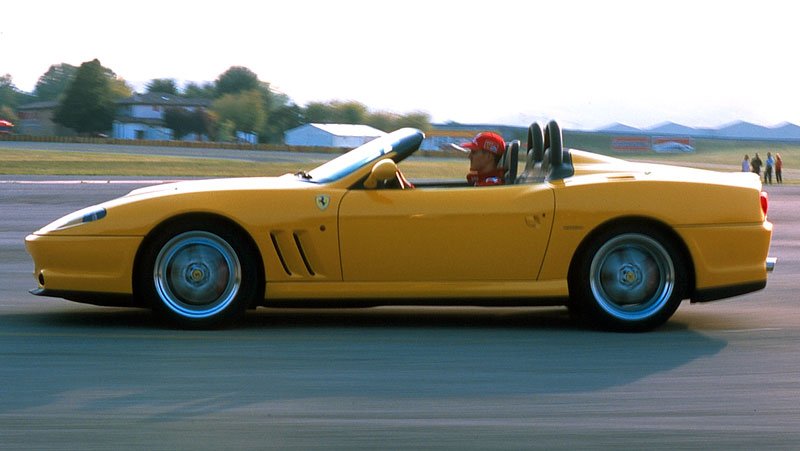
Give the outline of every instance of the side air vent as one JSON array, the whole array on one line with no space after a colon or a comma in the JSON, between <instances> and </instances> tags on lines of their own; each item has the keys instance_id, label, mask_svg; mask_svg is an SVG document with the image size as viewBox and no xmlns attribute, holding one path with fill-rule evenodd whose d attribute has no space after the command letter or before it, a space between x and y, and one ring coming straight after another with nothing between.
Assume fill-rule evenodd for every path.
<instances>
[{"instance_id":1,"label":"side air vent","mask_svg":"<svg viewBox=\"0 0 800 451\"><path fill-rule=\"evenodd\" d=\"M308 236L301 231L275 231L270 233L270 237L277 256L286 275L292 277L312 277L317 275L309 250Z\"/></svg>"},{"instance_id":2,"label":"side air vent","mask_svg":"<svg viewBox=\"0 0 800 451\"><path fill-rule=\"evenodd\" d=\"M298 253L299 253L304 264L308 272L312 276L316 275L311 266L304 250L303 246L297 233L293 233L294 240L297 248Z\"/></svg>"},{"instance_id":3,"label":"side air vent","mask_svg":"<svg viewBox=\"0 0 800 451\"><path fill-rule=\"evenodd\" d=\"M291 276L292 274L286 262L282 253L276 236L274 233L270 233L271 240L277 255L286 274Z\"/></svg>"}]
</instances>

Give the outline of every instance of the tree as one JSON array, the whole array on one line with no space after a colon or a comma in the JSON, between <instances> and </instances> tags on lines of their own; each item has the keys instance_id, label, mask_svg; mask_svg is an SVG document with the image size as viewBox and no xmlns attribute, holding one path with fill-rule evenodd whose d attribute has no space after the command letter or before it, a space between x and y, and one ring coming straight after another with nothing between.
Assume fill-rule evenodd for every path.
<instances>
[{"instance_id":1,"label":"tree","mask_svg":"<svg viewBox=\"0 0 800 451\"><path fill-rule=\"evenodd\" d=\"M221 97L227 94L236 94L245 91L250 91L258 89L260 85L257 75L248 68L239 66L233 66L219 76L215 83L216 96Z\"/></svg>"},{"instance_id":2,"label":"tree","mask_svg":"<svg viewBox=\"0 0 800 451\"><path fill-rule=\"evenodd\" d=\"M287 102L280 105L268 113L268 118L265 129L262 136L258 137L266 143L279 143L283 141L285 131L296 127L302 124L302 109L294 103L287 100Z\"/></svg>"},{"instance_id":3,"label":"tree","mask_svg":"<svg viewBox=\"0 0 800 451\"><path fill-rule=\"evenodd\" d=\"M19 105L26 103L31 100L29 95L21 91L14 85L13 80L10 74L0 76L0 107L7 107L13 110Z\"/></svg>"},{"instance_id":4,"label":"tree","mask_svg":"<svg viewBox=\"0 0 800 451\"><path fill-rule=\"evenodd\" d=\"M190 82L183 88L182 96L188 98L213 99L215 98L215 88L213 83L209 82L203 84L203 85L194 82Z\"/></svg>"},{"instance_id":5,"label":"tree","mask_svg":"<svg viewBox=\"0 0 800 451\"><path fill-rule=\"evenodd\" d=\"M119 77L109 68L103 68L110 85L111 94L112 100L118 100L130 97L133 93L131 88L123 78Z\"/></svg>"},{"instance_id":6,"label":"tree","mask_svg":"<svg viewBox=\"0 0 800 451\"><path fill-rule=\"evenodd\" d=\"M392 129L397 129L405 127L410 127L419 129L423 131L428 131L431 127L431 119L429 114L422 112L413 112L400 116Z\"/></svg>"},{"instance_id":7,"label":"tree","mask_svg":"<svg viewBox=\"0 0 800 451\"><path fill-rule=\"evenodd\" d=\"M109 77L109 73L114 74L102 66L98 59L84 63L77 70L74 81L68 87L54 114L54 121L83 134L104 132L110 130L115 114L114 94Z\"/></svg>"},{"instance_id":8,"label":"tree","mask_svg":"<svg viewBox=\"0 0 800 451\"><path fill-rule=\"evenodd\" d=\"M365 105L358 102L350 101L345 102L339 101L333 101L328 103L312 102L307 105L305 113L306 122L329 123L360 124L365 122L368 115L368 111Z\"/></svg>"},{"instance_id":9,"label":"tree","mask_svg":"<svg viewBox=\"0 0 800 451\"><path fill-rule=\"evenodd\" d=\"M230 122L233 126L235 131L254 132L261 135L265 129L265 125L267 117L267 113L264 109L264 102L260 90L252 90L250 91L243 91L236 94L227 94L214 101L211 108L216 115L220 124L224 124Z\"/></svg>"},{"instance_id":10,"label":"tree","mask_svg":"<svg viewBox=\"0 0 800 451\"><path fill-rule=\"evenodd\" d=\"M167 127L173 130L174 138L178 140L191 133L195 133L201 135L210 135L210 130L211 120L208 114L201 109L189 110L185 108L173 107L165 111L164 121Z\"/></svg>"},{"instance_id":11,"label":"tree","mask_svg":"<svg viewBox=\"0 0 800 451\"><path fill-rule=\"evenodd\" d=\"M146 85L146 89L148 93L153 93L153 92L170 94L173 95L178 95L178 89L177 84L175 79L167 78L161 79L153 79Z\"/></svg>"},{"instance_id":12,"label":"tree","mask_svg":"<svg viewBox=\"0 0 800 451\"><path fill-rule=\"evenodd\" d=\"M368 110L366 106L358 102L351 101L347 102L337 102L333 102L334 110L336 113L336 122L347 124L360 124L364 122L368 115Z\"/></svg>"},{"instance_id":13,"label":"tree","mask_svg":"<svg viewBox=\"0 0 800 451\"><path fill-rule=\"evenodd\" d=\"M399 115L386 112L380 111L369 114L364 123L379 130L389 132L397 129L396 125L399 119Z\"/></svg>"},{"instance_id":14,"label":"tree","mask_svg":"<svg viewBox=\"0 0 800 451\"><path fill-rule=\"evenodd\" d=\"M47 72L40 76L34 89L33 95L40 101L57 101L65 91L74 78L78 68L66 63L62 63L55 65L51 65Z\"/></svg>"},{"instance_id":15,"label":"tree","mask_svg":"<svg viewBox=\"0 0 800 451\"><path fill-rule=\"evenodd\" d=\"M16 94L18 90L14 84L12 78L10 74L5 74L7 75L0 76L0 106L8 106L12 108L16 106Z\"/></svg>"}]
</instances>

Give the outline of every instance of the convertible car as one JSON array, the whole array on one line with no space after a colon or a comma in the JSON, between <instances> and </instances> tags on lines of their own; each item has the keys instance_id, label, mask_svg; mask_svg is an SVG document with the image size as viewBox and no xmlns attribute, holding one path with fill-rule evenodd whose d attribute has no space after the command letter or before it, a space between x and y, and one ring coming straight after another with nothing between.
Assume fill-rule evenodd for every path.
<instances>
[{"instance_id":1,"label":"convertible car","mask_svg":"<svg viewBox=\"0 0 800 451\"><path fill-rule=\"evenodd\" d=\"M26 237L26 246L35 263L36 294L100 305L146 307L178 327L203 328L230 324L251 307L361 307L389 305L566 306L572 316L588 326L623 331L645 331L667 322L682 301L703 302L735 296L762 289L776 261L768 256L773 225L767 221L768 199L756 174L725 173L627 161L563 147L561 131L554 120L543 128L531 124L525 149L518 140L510 143L502 162L508 169L504 186L473 187L461 180L405 180L401 163L418 149L425 135L417 129L401 129L363 145L312 170L275 177L187 181L137 189L124 196L65 216Z\"/></svg>"}]
</instances>

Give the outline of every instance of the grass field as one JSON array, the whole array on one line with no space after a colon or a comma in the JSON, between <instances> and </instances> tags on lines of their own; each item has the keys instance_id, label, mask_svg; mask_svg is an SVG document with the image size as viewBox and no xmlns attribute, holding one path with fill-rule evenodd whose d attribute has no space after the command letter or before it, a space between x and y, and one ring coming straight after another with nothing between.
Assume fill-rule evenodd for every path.
<instances>
[{"instance_id":1,"label":"grass field","mask_svg":"<svg viewBox=\"0 0 800 451\"><path fill-rule=\"evenodd\" d=\"M113 153L113 146L109 146L109 153L38 150L3 149L0 145L0 173L18 175L99 175L122 176L158 176L213 177L276 175L308 168L299 168L293 163L265 163L203 158L135 155Z\"/></svg>"},{"instance_id":2,"label":"grass field","mask_svg":"<svg viewBox=\"0 0 800 451\"><path fill-rule=\"evenodd\" d=\"M208 177L257 176L274 176L313 168L324 161L317 157L301 163L273 163L190 157L139 155L115 153L113 145L108 145L108 152L82 152L49 150L45 148L34 150L23 150L4 147L0 142L0 174L12 175L123 176ZM772 143L719 140L695 140L696 152L675 154L639 153L620 154L611 150L611 137L591 134L565 134L564 141L566 146L632 160L653 162L728 171L738 171L743 154L753 156L757 151L764 160L767 152L780 153L784 161L784 177L786 183L791 183L800 178L800 170L792 168L794 162L800 161L800 144ZM404 171L410 178L463 177L468 163L466 158L415 158L403 163Z\"/></svg>"},{"instance_id":3,"label":"grass field","mask_svg":"<svg viewBox=\"0 0 800 451\"><path fill-rule=\"evenodd\" d=\"M199 177L276 176L301 170L310 170L327 160L311 158L301 163L287 162L273 163L190 157L156 156L123 154L113 153L113 146L109 146L108 153L42 150L23 150L4 148L0 144L0 174L13 175L122 176ZM405 173L414 178L454 177L462 177L465 171L466 159L436 159L419 158L403 163Z\"/></svg>"}]
</instances>

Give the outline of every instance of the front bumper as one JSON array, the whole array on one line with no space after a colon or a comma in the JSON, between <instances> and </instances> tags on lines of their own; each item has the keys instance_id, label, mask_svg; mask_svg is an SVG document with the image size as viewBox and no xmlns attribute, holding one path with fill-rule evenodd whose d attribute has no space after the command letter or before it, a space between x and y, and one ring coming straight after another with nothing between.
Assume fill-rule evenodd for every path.
<instances>
[{"instance_id":1,"label":"front bumper","mask_svg":"<svg viewBox=\"0 0 800 451\"><path fill-rule=\"evenodd\" d=\"M95 236L76 236L44 235L31 234L25 239L26 247L34 262L34 276L38 283L38 289L46 293L80 292L89 293L106 293L124 295L132 295L132 283L133 265L142 237L120 236L105 237Z\"/></svg>"}]
</instances>

